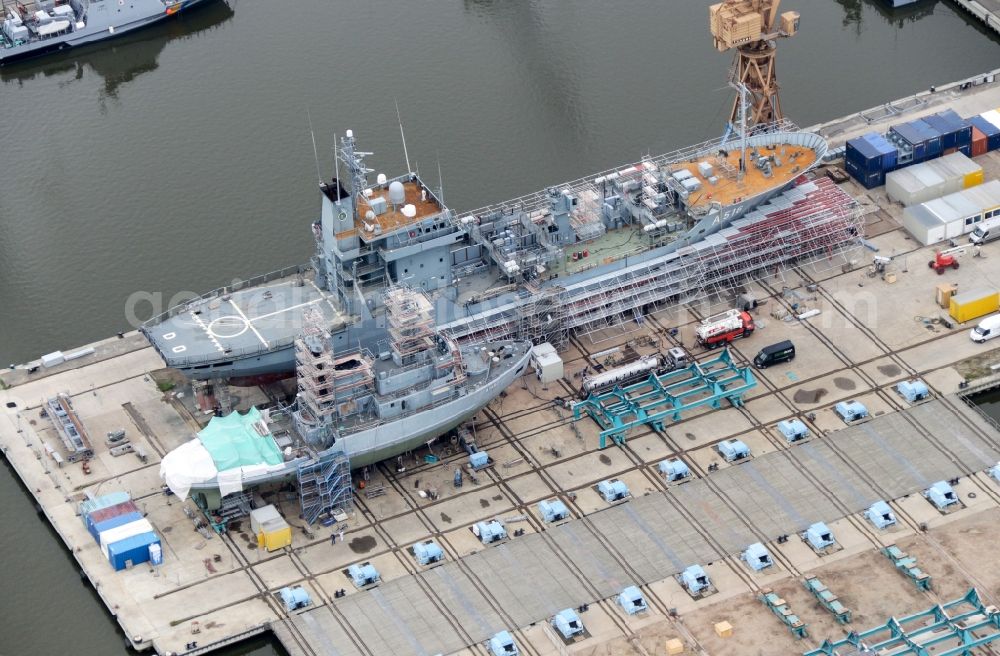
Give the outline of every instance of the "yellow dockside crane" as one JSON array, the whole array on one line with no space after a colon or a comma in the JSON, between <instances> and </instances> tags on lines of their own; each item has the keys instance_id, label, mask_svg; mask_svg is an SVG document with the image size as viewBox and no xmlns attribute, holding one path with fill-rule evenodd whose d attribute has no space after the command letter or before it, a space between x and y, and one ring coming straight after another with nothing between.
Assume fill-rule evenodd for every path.
<instances>
[{"instance_id":1,"label":"yellow dockside crane","mask_svg":"<svg viewBox=\"0 0 1000 656\"><path fill-rule=\"evenodd\" d=\"M748 90L746 127L751 129L754 125L771 123L782 119L775 68L776 39L792 36L798 31L800 14L791 10L777 16L780 0L726 0L709 8L710 29L716 49L722 53L735 48L736 52L730 81L738 87L742 85ZM730 119L731 126L740 124L740 97L736 98Z\"/></svg>"}]
</instances>

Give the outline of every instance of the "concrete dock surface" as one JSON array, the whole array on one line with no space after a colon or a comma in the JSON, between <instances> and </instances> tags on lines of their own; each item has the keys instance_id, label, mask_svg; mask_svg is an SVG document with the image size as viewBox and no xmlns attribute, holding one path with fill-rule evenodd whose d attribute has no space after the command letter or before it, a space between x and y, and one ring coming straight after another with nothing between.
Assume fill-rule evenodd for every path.
<instances>
[{"instance_id":1,"label":"concrete dock surface","mask_svg":"<svg viewBox=\"0 0 1000 656\"><path fill-rule=\"evenodd\" d=\"M206 418L193 411L182 387L166 389L151 375L164 365L137 333L99 343L93 355L32 373L22 367L0 376L0 448L135 647L163 654L201 654L256 633L272 630L291 654L488 654L483 642L499 630L510 630L523 654L663 654L666 639L680 639L688 652L717 655L797 653L901 614L923 609L975 586L989 603L1000 605L1000 575L991 556L1000 533L1000 485L983 472L1000 458L1000 430L956 395L965 378L984 375L1000 356L993 343L975 344L967 337L972 325L947 325L934 297L937 284L955 282L960 290L1000 284L1000 241L985 245L980 258L964 253L960 268L939 276L927 267L934 248L920 246L899 228L900 206L888 202L882 189L866 191L852 181L844 184L866 207L869 240L892 260L895 282L867 274L874 253L861 248L848 257L784 270L754 284L756 333L733 344L732 353L743 366L765 345L791 338L798 352L793 362L753 372L758 381L743 406L696 410L659 432L646 427L629 432L624 444L598 449L598 427L587 418L576 422L561 400L572 398L583 368L605 363L609 350L628 344L641 354L681 344L695 352L694 326L711 308L668 308L622 331L574 339L564 353L566 378L544 386L529 372L476 417L476 440L496 464L459 488L452 485L454 469L466 463L466 453L444 440L431 447L439 462L425 463L426 449L404 456L402 472L391 462L368 469L342 540L330 544L337 527L303 526L294 491L269 495L293 527L293 546L271 553L258 548L246 522L207 539L183 510L197 508L163 492L158 463L165 453L191 438ZM128 490L163 540L164 564L114 572L76 513L81 498L118 490ZM66 392L93 437L121 428L150 455L144 464L131 453L114 458L99 438L88 475L79 464L56 465L44 448L61 446L50 422L39 415L44 398ZM1000 84L934 93L963 115L1000 106ZM800 580L815 574L854 612L854 623L843 628L805 591ZM935 578L932 592L919 592L877 549L896 543ZM778 592L809 627L809 637L797 640L755 597L765 586ZM956 478L961 508L943 515L920 494L930 483ZM547 623L557 611L581 607L587 636L567 643ZM673 576L693 563L706 568L716 592L695 600ZM819 556L797 534L819 520L830 526L838 547ZM469 528L478 521L506 518L510 540L485 548ZM371 562L383 578L380 586L359 592L343 572L349 564ZM860 513L878 499L887 500L900 522L889 531L877 531ZM892 389L897 382L916 377L928 383L934 399L912 407ZM445 550L445 563L427 569L418 565L408 548L431 537ZM634 617L624 614L613 598L628 585L640 586L650 610ZM667 457L682 457L693 473L691 482L668 485L655 467ZM275 593L287 585L302 585L313 600L312 608L288 613ZM751 542L765 543L776 566L754 573L738 556ZM573 518L554 527L542 522L536 503L554 497L565 502ZM598 480L624 480L632 499L610 506L593 489ZM845 399L862 401L873 417L847 427L832 408ZM753 454L748 461L730 465L715 450L721 439L744 440ZM790 417L804 421L812 436L789 445L774 425ZM260 389L234 388L241 409L268 399ZM978 157L988 180L1000 177L1000 152ZM809 320L782 320L793 304L821 312ZM734 636L721 638L713 627L722 620L732 623Z\"/></svg>"}]
</instances>

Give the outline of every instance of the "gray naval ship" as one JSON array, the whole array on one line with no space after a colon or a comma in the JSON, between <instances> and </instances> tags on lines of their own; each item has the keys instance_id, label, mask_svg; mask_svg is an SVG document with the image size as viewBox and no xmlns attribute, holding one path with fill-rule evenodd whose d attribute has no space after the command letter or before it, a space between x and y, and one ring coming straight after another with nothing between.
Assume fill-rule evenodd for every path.
<instances>
[{"instance_id":1,"label":"gray naval ship","mask_svg":"<svg viewBox=\"0 0 1000 656\"><path fill-rule=\"evenodd\" d=\"M368 465L420 447L463 423L506 389L526 368L532 347L530 342L510 340L461 345L436 328L433 306L423 292L403 287L389 287L382 295L387 320L385 329L371 331L364 345L335 351L321 312L311 306L305 313L303 331L294 344L298 393L294 405L269 415L256 432L261 437L280 433L288 435L283 460L275 463L257 462L221 471L208 462L207 452L191 442L166 455L161 465L161 474L171 488L184 496L191 489L206 508L217 508L226 494L265 483L294 480L301 468L328 461L342 454L348 457L351 469Z\"/></svg>"},{"instance_id":2,"label":"gray naval ship","mask_svg":"<svg viewBox=\"0 0 1000 656\"><path fill-rule=\"evenodd\" d=\"M167 364L194 379L233 378L247 380L289 376L295 369L295 339L302 334L306 312L319 314L337 352L365 344L374 332L385 329L384 290L399 283L425 292L434 304L438 326L457 340L524 339L561 345L572 330L584 330L618 316L637 319L652 304L682 300L738 266L766 266L750 257L744 265L711 263L701 256L739 232L745 235L768 220L762 208L794 204L802 194L796 187L827 153L826 140L784 121L758 133L717 139L470 212L454 213L419 175L412 171L391 179L379 173L373 184L353 132L347 131L337 146L338 177L320 185L321 217L311 225L317 248L311 263L210 292L152 319L140 327ZM791 261L830 247L810 240L818 228L791 227L759 252ZM339 180L344 166L350 190ZM841 206L851 201L842 193Z\"/></svg>"},{"instance_id":3,"label":"gray naval ship","mask_svg":"<svg viewBox=\"0 0 1000 656\"><path fill-rule=\"evenodd\" d=\"M2 0L3 22L0 31L0 65L19 59L37 56L118 36L159 21L208 0Z\"/></svg>"}]
</instances>

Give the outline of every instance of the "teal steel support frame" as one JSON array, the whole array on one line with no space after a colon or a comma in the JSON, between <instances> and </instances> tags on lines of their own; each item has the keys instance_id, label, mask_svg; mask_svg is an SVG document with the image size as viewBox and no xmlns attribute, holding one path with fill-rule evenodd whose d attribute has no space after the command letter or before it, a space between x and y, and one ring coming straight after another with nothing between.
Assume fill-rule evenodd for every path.
<instances>
[{"instance_id":1,"label":"teal steel support frame","mask_svg":"<svg viewBox=\"0 0 1000 656\"><path fill-rule=\"evenodd\" d=\"M985 605L975 589L970 589L966 595L960 598L902 618L891 618L883 625L861 632L852 632L843 639L833 642L827 640L817 649L804 652L803 656L845 656L866 648L872 653L885 653L889 649L894 656L973 656L974 649L1000 640L1000 611L993 607ZM913 625L912 630L905 630L907 625ZM949 613L956 609L960 610L954 614Z\"/></svg>"},{"instance_id":2,"label":"teal steel support frame","mask_svg":"<svg viewBox=\"0 0 1000 656\"><path fill-rule=\"evenodd\" d=\"M692 364L686 368L659 374L652 373L646 380L600 393L593 393L585 399L573 405L574 420L579 420L585 413L601 427L600 448L605 448L609 437L615 444L624 444L627 432L636 426L649 425L658 430L663 430L665 420L679 421L684 413L698 407L707 406L718 410L724 400L736 407L742 406L744 394L758 384L749 367L736 367L728 347L716 357Z\"/></svg>"}]
</instances>

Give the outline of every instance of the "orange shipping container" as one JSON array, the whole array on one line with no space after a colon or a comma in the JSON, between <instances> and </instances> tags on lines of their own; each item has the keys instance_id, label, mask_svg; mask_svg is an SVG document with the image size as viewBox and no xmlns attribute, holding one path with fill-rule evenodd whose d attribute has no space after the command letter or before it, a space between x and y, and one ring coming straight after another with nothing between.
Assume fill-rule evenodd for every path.
<instances>
[{"instance_id":1,"label":"orange shipping container","mask_svg":"<svg viewBox=\"0 0 1000 656\"><path fill-rule=\"evenodd\" d=\"M987 136L973 125L972 130L972 134L971 155L974 157L985 154L987 151Z\"/></svg>"}]
</instances>

